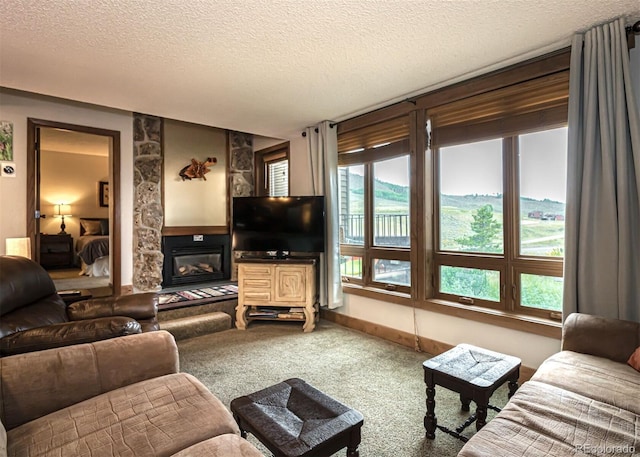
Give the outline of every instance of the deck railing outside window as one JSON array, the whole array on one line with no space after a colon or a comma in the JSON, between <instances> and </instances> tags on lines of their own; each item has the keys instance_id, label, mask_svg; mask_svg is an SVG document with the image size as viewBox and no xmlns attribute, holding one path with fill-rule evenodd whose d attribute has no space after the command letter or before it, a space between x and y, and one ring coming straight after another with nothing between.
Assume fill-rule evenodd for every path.
<instances>
[{"instance_id":1,"label":"deck railing outside window","mask_svg":"<svg viewBox=\"0 0 640 457\"><path fill-rule=\"evenodd\" d=\"M409 214L379 214L374 217L374 231L377 235L374 240L374 245L379 246L387 246L406 247L410 246L410 239ZM361 245L364 241L364 215L360 214L340 214L341 240L341 244L348 244Z\"/></svg>"}]
</instances>

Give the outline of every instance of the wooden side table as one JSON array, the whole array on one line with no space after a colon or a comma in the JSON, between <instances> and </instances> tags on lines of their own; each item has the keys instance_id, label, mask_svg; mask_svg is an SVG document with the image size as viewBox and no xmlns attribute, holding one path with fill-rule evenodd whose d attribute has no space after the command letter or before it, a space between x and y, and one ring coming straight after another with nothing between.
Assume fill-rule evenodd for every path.
<instances>
[{"instance_id":1,"label":"wooden side table","mask_svg":"<svg viewBox=\"0 0 640 457\"><path fill-rule=\"evenodd\" d=\"M57 268L72 267L74 262L73 239L71 235L67 234L58 234L54 235L40 234L40 264L45 268Z\"/></svg>"},{"instance_id":2,"label":"wooden side table","mask_svg":"<svg viewBox=\"0 0 640 457\"><path fill-rule=\"evenodd\" d=\"M489 405L489 399L496 389L508 381L509 385L509 399L514 394L518 387L518 382L521 360L518 358L466 344L460 344L452 349L425 361L423 364L427 398L426 402L427 410L424 420L427 438L434 439L437 428L465 442L469 439L459 434L475 421L478 432L486 423L487 407L499 412L499 408ZM435 385L439 385L455 392L459 393L463 411L468 411L471 400L475 402L477 407L476 412L463 424L454 430L438 425L435 413Z\"/></svg>"}]
</instances>

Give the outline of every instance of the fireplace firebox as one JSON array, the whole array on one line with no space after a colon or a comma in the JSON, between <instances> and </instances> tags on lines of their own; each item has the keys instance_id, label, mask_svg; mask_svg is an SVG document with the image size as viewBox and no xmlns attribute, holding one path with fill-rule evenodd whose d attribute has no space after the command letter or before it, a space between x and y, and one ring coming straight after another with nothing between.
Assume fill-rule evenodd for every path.
<instances>
[{"instance_id":1,"label":"fireplace firebox","mask_svg":"<svg viewBox=\"0 0 640 457\"><path fill-rule=\"evenodd\" d=\"M163 288L178 286L185 284L194 284L210 282L218 280L227 280L231 278L230 245L230 235L190 235L188 236L163 236L163 252L164 256L163 273Z\"/></svg>"}]
</instances>

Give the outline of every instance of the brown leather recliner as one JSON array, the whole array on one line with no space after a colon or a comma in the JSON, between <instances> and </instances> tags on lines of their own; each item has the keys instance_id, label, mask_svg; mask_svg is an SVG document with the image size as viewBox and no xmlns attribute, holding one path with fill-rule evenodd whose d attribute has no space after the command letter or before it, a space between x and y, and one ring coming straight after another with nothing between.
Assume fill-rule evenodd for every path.
<instances>
[{"instance_id":1,"label":"brown leather recliner","mask_svg":"<svg viewBox=\"0 0 640 457\"><path fill-rule=\"evenodd\" d=\"M115 297L97 298L75 302L67 306L61 297L57 294L55 284L46 271L37 263L27 258L14 256L0 256L0 356L4 356L94 341L149 331L158 330L157 311L158 301L156 293L146 293Z\"/></svg>"}]
</instances>

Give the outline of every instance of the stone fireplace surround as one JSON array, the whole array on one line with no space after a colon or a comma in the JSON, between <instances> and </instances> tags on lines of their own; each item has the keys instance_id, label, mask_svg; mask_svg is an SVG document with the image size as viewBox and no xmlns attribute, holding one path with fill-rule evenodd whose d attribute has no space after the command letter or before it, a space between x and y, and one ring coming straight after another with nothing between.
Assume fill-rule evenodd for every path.
<instances>
[{"instance_id":1,"label":"stone fireplace surround","mask_svg":"<svg viewBox=\"0 0 640 457\"><path fill-rule=\"evenodd\" d=\"M162 203L163 121L160 117L135 112L133 117L134 145L134 206L133 211L134 223L133 246L133 289L138 292L162 290L164 259L162 248L162 242L165 230L163 226L164 212ZM228 181L228 200L235 196L247 196L253 194L253 136L247 133L228 131L229 138L227 154L229 158L227 171ZM193 234L210 231L211 227L190 227ZM232 266L226 271L230 271L233 280L236 276L231 253L225 257L232 262Z\"/></svg>"}]
</instances>

